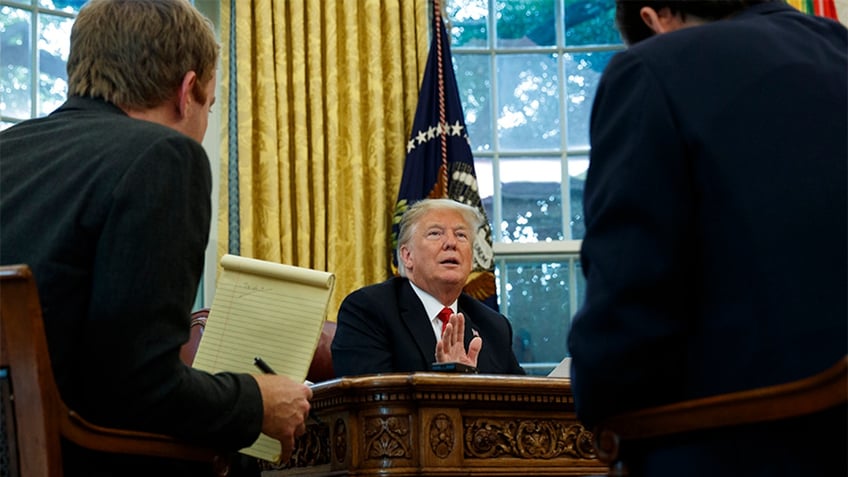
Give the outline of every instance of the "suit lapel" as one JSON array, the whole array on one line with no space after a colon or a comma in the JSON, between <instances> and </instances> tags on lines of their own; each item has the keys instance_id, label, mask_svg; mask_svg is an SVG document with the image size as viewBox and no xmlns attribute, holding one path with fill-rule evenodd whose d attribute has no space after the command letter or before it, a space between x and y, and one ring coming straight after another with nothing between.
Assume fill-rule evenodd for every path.
<instances>
[{"instance_id":1,"label":"suit lapel","mask_svg":"<svg viewBox=\"0 0 848 477\"><path fill-rule=\"evenodd\" d=\"M475 315L482 321L485 311L479 308L487 306L462 293L459 299L458 304L458 310L464 314L465 320L465 330L464 341L466 350L473 336L481 336L479 327L475 322ZM500 351L491 349L492 344L484 339L482 348L477 360L477 369L496 369L492 361Z\"/></svg>"},{"instance_id":2,"label":"suit lapel","mask_svg":"<svg viewBox=\"0 0 848 477\"><path fill-rule=\"evenodd\" d=\"M480 336L479 329L475 323L472 314L471 306L466 301L466 304L462 294L457 304L458 312L461 312L465 318L465 325L464 342L467 347L473 337Z\"/></svg>"},{"instance_id":3,"label":"suit lapel","mask_svg":"<svg viewBox=\"0 0 848 477\"><path fill-rule=\"evenodd\" d=\"M415 342L422 359L425 365L424 369L429 370L432 363L435 359L435 354L436 340L431 323L427 315L423 305L407 280L400 288L398 299L400 310L400 316L402 321L410 332Z\"/></svg>"}]
</instances>

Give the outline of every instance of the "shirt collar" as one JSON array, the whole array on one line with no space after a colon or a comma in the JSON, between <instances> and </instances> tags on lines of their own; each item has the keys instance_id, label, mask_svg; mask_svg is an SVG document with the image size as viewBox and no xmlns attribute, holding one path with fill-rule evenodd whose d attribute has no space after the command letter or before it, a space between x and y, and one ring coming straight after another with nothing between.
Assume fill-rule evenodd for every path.
<instances>
[{"instance_id":1,"label":"shirt collar","mask_svg":"<svg viewBox=\"0 0 848 477\"><path fill-rule=\"evenodd\" d=\"M444 306L434 297L422 289L418 287L410 281L409 282L412 288L421 301L429 318L431 319L435 318ZM454 300L449 306L455 314L457 312L457 304L458 300Z\"/></svg>"}]
</instances>

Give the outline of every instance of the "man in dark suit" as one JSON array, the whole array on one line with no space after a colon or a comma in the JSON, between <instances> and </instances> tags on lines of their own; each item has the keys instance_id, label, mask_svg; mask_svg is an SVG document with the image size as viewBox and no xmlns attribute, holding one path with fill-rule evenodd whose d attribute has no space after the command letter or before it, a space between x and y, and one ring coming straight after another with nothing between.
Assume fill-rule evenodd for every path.
<instances>
[{"instance_id":1,"label":"man in dark suit","mask_svg":"<svg viewBox=\"0 0 848 477\"><path fill-rule=\"evenodd\" d=\"M622 411L793 381L820 372L837 362L848 350L847 266L848 198L848 31L836 21L802 14L781 1L620 1L617 5L617 23L629 48L611 59L597 91L591 122L591 159L585 190L586 233L580 256L587 281L585 304L574 319L568 340L578 418L589 427ZM633 475L744 476L846 475L846 419L844 406L808 418L662 439L623 449Z\"/></svg>"},{"instance_id":2,"label":"man in dark suit","mask_svg":"<svg viewBox=\"0 0 848 477\"><path fill-rule=\"evenodd\" d=\"M209 111L214 100L216 63L219 49L211 24L185 0L91 0L81 10L72 30L68 63L69 99L49 116L23 122L0 133L0 264L27 263L32 269L38 285L50 354L60 393L69 406L93 423L169 434L189 441L234 451L252 444L261 431L282 441L283 459L291 452L295 436L304 432L311 390L285 377L224 373L214 375L187 367L179 358L180 346L188 339L190 315L202 270L210 223L211 174L208 159L200 143L206 131ZM192 475L192 470L208 476L209 469L182 469L179 462L100 454L67 445L63 450L65 475Z\"/></svg>"},{"instance_id":3,"label":"man in dark suit","mask_svg":"<svg viewBox=\"0 0 848 477\"><path fill-rule=\"evenodd\" d=\"M512 339L511 325L505 317L462 291L472 267L473 242L484 219L475 208L447 199L425 199L414 204L402 217L398 240L399 276L355 291L345 298L338 313L338 326L332 345L334 371L339 376L394 372L428 371L434 362L458 362L475 368L482 373L501 373L524 374L511 349ZM450 320L444 325L438 315L445 309Z\"/></svg>"}]
</instances>

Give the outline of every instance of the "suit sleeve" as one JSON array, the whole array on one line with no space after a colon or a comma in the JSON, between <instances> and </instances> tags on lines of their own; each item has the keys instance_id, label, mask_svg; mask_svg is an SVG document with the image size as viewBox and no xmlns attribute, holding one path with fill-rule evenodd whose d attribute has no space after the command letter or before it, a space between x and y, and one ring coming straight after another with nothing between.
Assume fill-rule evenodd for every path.
<instances>
[{"instance_id":1,"label":"suit sleeve","mask_svg":"<svg viewBox=\"0 0 848 477\"><path fill-rule=\"evenodd\" d=\"M493 311L491 318L493 325L493 331L490 336L487 332L483 338L483 347L485 348L488 344L490 349L486 350L498 364L493 369L486 371L485 367L479 367L480 363L478 358L478 368L483 372L525 375L527 373L520 365L512 347L513 339L513 333L511 322L503 315ZM488 308L486 304L479 303L480 307ZM466 342L466 348L470 341Z\"/></svg>"},{"instance_id":2,"label":"suit sleeve","mask_svg":"<svg viewBox=\"0 0 848 477\"><path fill-rule=\"evenodd\" d=\"M513 341L513 333L511 323L505 316L493 310L486 305L470 296L463 294L460 299L460 311L466 315L466 330L465 343L466 349L475 333L471 329L478 329L483 342L481 351L478 357L478 370L482 373L507 374L526 374L526 372L520 365L512 347Z\"/></svg>"},{"instance_id":3,"label":"suit sleeve","mask_svg":"<svg viewBox=\"0 0 848 477\"><path fill-rule=\"evenodd\" d=\"M337 321L337 328L332 345L332 355L334 371L337 377L344 376L391 372L395 371L392 346L389 342L388 327L376 311L385 308L385 304L375 303L370 295L361 290L357 290L346 297L339 309Z\"/></svg>"},{"instance_id":4,"label":"suit sleeve","mask_svg":"<svg viewBox=\"0 0 848 477\"><path fill-rule=\"evenodd\" d=\"M572 381L578 416L586 425L593 425L600 419L629 409L675 400L674 383L679 383L685 356L683 335L686 325L683 305L692 298L687 290L685 270L690 267L684 251L693 244L690 207L692 202L691 182L686 147L677 128L677 122L662 88L662 78L656 78L641 60L628 51L614 57L603 76L594 103L590 130L592 150L584 197L584 204L587 229L581 252L582 268L587 280L585 303L575 317L568 339L572 362ZM626 400L620 394L629 390Z\"/></svg>"},{"instance_id":5,"label":"suit sleeve","mask_svg":"<svg viewBox=\"0 0 848 477\"><path fill-rule=\"evenodd\" d=\"M249 375L225 373L213 375L185 366L179 358L179 348L188 338L190 313L202 271L211 213L210 197L211 179L208 160L200 145L184 136L173 135L153 141L134 153L139 155L112 192L111 204L98 240L88 326L83 335L89 352L82 357L80 368L90 370L82 375L79 385L87 388L88 400L84 414L99 422L164 433L197 442L235 449L250 445L261 431L262 403L257 384Z\"/></svg>"},{"instance_id":6,"label":"suit sleeve","mask_svg":"<svg viewBox=\"0 0 848 477\"><path fill-rule=\"evenodd\" d=\"M505 321L508 332L507 333L507 345L509 352L507 357L508 361L508 367L507 374L513 374L523 375L527 372L520 365L512 347L513 337L513 332L511 324L507 318L501 315L502 319Z\"/></svg>"}]
</instances>

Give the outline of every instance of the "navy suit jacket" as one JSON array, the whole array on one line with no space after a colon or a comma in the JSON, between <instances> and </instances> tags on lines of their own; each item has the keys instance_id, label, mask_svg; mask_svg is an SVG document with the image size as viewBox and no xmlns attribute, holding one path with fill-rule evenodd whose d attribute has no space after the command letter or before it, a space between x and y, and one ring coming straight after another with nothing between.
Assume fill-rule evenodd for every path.
<instances>
[{"instance_id":1,"label":"navy suit jacket","mask_svg":"<svg viewBox=\"0 0 848 477\"><path fill-rule=\"evenodd\" d=\"M428 371L435 360L436 340L430 320L421 301L406 278L394 277L384 282L362 288L348 295L343 302L338 313L337 328L332 345L333 366L337 376L398 372ZM477 332L484 342L476 365L480 373L525 374L512 351L512 328L507 319L484 304L464 293L458 299L458 311L465 315L465 347Z\"/></svg>"},{"instance_id":2,"label":"navy suit jacket","mask_svg":"<svg viewBox=\"0 0 848 477\"><path fill-rule=\"evenodd\" d=\"M611 415L638 408L791 381L825 370L848 352L848 239L848 193L848 32L838 22L803 14L782 2L755 6L732 18L665 34L641 42L615 56L605 70L595 99L591 123L592 149L584 202L587 230L580 254L587 283L585 303L573 321L568 341L572 360L572 382L578 417L590 426ZM765 460L748 447L744 459L760 465L774 456L805 456L800 449L781 451L792 434L770 431L758 435L769 449ZM721 462L718 457L701 461L703 454L690 454L685 475L700 464ZM734 470L706 467L699 475L740 475ZM772 475L786 475L799 470L782 461ZM844 443L845 421L836 421Z\"/></svg>"}]
</instances>

